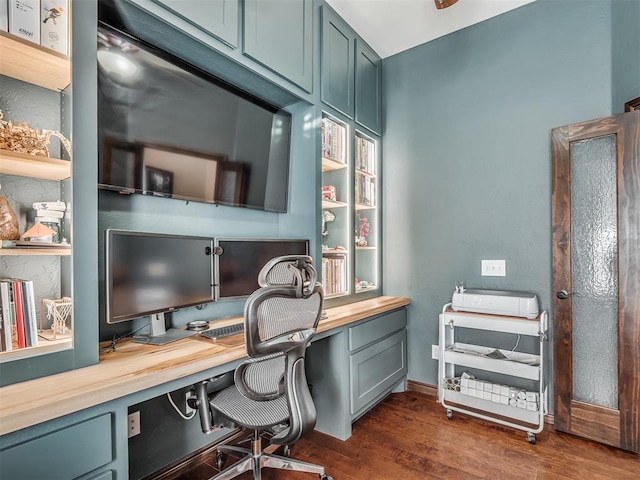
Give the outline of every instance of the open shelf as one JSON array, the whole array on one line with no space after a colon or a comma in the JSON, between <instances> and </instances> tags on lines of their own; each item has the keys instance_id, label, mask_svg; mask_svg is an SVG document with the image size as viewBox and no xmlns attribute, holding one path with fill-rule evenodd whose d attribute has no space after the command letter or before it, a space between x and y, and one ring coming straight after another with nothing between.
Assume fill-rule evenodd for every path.
<instances>
[{"instance_id":1,"label":"open shelf","mask_svg":"<svg viewBox=\"0 0 640 480\"><path fill-rule=\"evenodd\" d=\"M57 248L53 247L39 248L35 248L31 247L29 248L8 248L0 249L0 256L15 256L22 255L41 256L45 255L62 256L68 256L72 253L70 248Z\"/></svg>"},{"instance_id":2,"label":"open shelf","mask_svg":"<svg viewBox=\"0 0 640 480\"><path fill-rule=\"evenodd\" d=\"M0 74L17 79L52 90L62 90L70 84L70 62L69 57L28 41L23 40L5 32L0 31L0 69Z\"/></svg>"},{"instance_id":3,"label":"open shelf","mask_svg":"<svg viewBox=\"0 0 640 480\"><path fill-rule=\"evenodd\" d=\"M347 164L342 163L338 161L326 157L322 157L322 170L323 172L336 170L347 168Z\"/></svg>"},{"instance_id":4,"label":"open shelf","mask_svg":"<svg viewBox=\"0 0 640 480\"><path fill-rule=\"evenodd\" d=\"M325 209L334 208L347 207L348 205L347 203L343 202L330 200L323 198L322 201L322 208Z\"/></svg>"},{"instance_id":5,"label":"open shelf","mask_svg":"<svg viewBox=\"0 0 640 480\"><path fill-rule=\"evenodd\" d=\"M46 354L59 351L67 350L72 348L73 342L71 338L61 338L54 340L50 340L39 338L37 346L27 347L6 351L0 352L0 363L2 363L19 359L30 358L37 355Z\"/></svg>"},{"instance_id":6,"label":"open shelf","mask_svg":"<svg viewBox=\"0 0 640 480\"><path fill-rule=\"evenodd\" d=\"M0 149L0 173L58 181L71 177L71 162L64 160L46 157L32 155Z\"/></svg>"}]
</instances>

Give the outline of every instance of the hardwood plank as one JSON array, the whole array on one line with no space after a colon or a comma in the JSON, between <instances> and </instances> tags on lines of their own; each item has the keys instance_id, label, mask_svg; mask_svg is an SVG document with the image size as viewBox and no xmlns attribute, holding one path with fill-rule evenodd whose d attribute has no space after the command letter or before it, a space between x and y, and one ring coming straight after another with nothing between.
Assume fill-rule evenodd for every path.
<instances>
[{"instance_id":1,"label":"hardwood plank","mask_svg":"<svg viewBox=\"0 0 640 480\"><path fill-rule=\"evenodd\" d=\"M547 480L636 480L640 456L629 452L556 431L548 426L539 434L535 445L529 445L523 432L457 413L452 420L447 420L445 410L435 400L433 396L413 391L390 395L354 424L352 436L345 442L314 431L292 447L291 457L323 465L327 473L338 480L413 480L445 479L449 480L490 479ZM312 474L264 469L263 480L309 480L316 477ZM217 472L214 468L207 469L198 461L198 476L189 473L175 478L207 478ZM250 473L237 478L248 480L252 478ZM187 463L185 473L191 467Z\"/></svg>"}]
</instances>

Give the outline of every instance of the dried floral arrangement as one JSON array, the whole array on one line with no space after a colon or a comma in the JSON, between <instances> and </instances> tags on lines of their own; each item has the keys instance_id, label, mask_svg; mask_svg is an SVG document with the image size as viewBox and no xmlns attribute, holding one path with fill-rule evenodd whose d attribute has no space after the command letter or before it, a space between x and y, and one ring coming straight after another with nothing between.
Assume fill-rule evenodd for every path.
<instances>
[{"instance_id":1,"label":"dried floral arrangement","mask_svg":"<svg viewBox=\"0 0 640 480\"><path fill-rule=\"evenodd\" d=\"M71 156L71 143L62 133L52 130L37 130L31 127L25 122L14 123L3 119L3 114L0 110L0 149L3 149L38 156L51 157L47 146L49 143L52 135L58 138L67 153Z\"/></svg>"}]
</instances>

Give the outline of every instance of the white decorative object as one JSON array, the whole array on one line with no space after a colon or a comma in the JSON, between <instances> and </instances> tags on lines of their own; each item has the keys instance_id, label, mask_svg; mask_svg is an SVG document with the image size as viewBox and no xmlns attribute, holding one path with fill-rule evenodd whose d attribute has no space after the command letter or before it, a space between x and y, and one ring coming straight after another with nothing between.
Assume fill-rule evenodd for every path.
<instances>
[{"instance_id":1,"label":"white decorative object","mask_svg":"<svg viewBox=\"0 0 640 480\"><path fill-rule=\"evenodd\" d=\"M72 305L72 299L69 297L63 297L60 299L41 299L40 324L40 336L53 341L59 337L69 337L72 332L70 325L67 327L67 320L71 323ZM51 326L50 330L44 331L43 324L44 317L51 322Z\"/></svg>"}]
</instances>

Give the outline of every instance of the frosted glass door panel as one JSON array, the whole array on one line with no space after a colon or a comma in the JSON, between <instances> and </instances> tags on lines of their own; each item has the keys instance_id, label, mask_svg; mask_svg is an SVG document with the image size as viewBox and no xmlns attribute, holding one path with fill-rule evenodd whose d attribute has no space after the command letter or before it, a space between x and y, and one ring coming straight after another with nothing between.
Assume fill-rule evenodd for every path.
<instances>
[{"instance_id":1,"label":"frosted glass door panel","mask_svg":"<svg viewBox=\"0 0 640 480\"><path fill-rule=\"evenodd\" d=\"M573 330L573 399L591 404L618 409L618 333L617 310L618 288L616 154L616 139L614 134L571 143L571 251Z\"/></svg>"}]
</instances>

